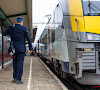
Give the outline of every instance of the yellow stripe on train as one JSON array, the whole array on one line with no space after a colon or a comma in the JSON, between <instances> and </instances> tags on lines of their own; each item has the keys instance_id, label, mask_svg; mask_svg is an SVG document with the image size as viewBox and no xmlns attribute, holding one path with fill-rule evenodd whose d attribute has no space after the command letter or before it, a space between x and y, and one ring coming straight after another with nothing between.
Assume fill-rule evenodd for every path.
<instances>
[{"instance_id":1,"label":"yellow stripe on train","mask_svg":"<svg viewBox=\"0 0 100 90\"><path fill-rule=\"evenodd\" d=\"M86 32L88 32L100 34L100 16L84 16L85 26Z\"/></svg>"},{"instance_id":2,"label":"yellow stripe on train","mask_svg":"<svg viewBox=\"0 0 100 90\"><path fill-rule=\"evenodd\" d=\"M100 16L83 16L83 14L82 1L80 0L68 0L69 7L70 15L71 22L72 30L76 32L78 31L77 25L77 21L76 23L75 20L76 18L78 20L79 30L81 32L87 32L100 34Z\"/></svg>"}]
</instances>

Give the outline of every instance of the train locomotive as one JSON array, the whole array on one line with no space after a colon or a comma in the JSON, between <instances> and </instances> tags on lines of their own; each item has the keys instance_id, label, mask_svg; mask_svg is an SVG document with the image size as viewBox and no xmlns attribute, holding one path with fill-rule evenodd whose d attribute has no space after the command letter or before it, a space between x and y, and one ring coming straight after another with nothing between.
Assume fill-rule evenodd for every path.
<instances>
[{"instance_id":1,"label":"train locomotive","mask_svg":"<svg viewBox=\"0 0 100 90\"><path fill-rule=\"evenodd\" d=\"M69 74L73 76L79 83L87 85L100 85L100 42L100 1L98 0L60 0L54 11L49 19L49 21L46 26L39 40L38 46L40 44L38 53L44 57L45 58L49 59L50 62L53 63L55 71L60 74L64 78L66 78L67 74Z\"/></svg>"}]
</instances>

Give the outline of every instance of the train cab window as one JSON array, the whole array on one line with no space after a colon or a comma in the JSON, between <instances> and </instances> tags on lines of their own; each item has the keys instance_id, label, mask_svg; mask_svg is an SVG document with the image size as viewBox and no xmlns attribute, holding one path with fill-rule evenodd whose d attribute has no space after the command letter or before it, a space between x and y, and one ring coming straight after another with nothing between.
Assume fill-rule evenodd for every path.
<instances>
[{"instance_id":1,"label":"train cab window","mask_svg":"<svg viewBox=\"0 0 100 90\"><path fill-rule=\"evenodd\" d=\"M84 16L99 16L100 14L100 1L98 0L82 0L83 4Z\"/></svg>"}]
</instances>

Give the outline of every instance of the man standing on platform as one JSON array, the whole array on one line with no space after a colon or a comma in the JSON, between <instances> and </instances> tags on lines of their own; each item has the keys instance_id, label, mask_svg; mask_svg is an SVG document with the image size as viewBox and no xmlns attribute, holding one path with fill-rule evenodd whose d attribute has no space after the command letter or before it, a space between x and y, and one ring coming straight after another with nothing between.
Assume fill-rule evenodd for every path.
<instances>
[{"instance_id":1,"label":"man standing on platform","mask_svg":"<svg viewBox=\"0 0 100 90\"><path fill-rule=\"evenodd\" d=\"M3 33L4 36L9 35L11 36L11 39L13 43L13 47L15 48L15 55L14 53L15 57L13 57L13 78L14 78L12 82L19 84L23 84L22 80L21 79L23 72L23 68L24 58L26 50L25 43L26 40L25 39L27 38L29 46L30 53L32 53L32 49L33 50L31 42L32 42L30 36L28 29L26 26L23 26L23 17L17 17L17 24L16 24L13 26L9 26L9 28L5 31Z\"/></svg>"}]
</instances>

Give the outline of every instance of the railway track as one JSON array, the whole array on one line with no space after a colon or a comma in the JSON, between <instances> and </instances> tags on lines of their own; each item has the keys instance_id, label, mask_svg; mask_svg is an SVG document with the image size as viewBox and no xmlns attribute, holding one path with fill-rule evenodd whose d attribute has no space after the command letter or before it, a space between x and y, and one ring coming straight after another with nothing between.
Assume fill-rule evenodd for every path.
<instances>
[{"instance_id":1,"label":"railway track","mask_svg":"<svg viewBox=\"0 0 100 90\"><path fill-rule=\"evenodd\" d=\"M68 75L66 79L62 78L61 77L60 75L55 72L52 64L48 62L48 60L40 55L38 55L41 59L50 69L61 81L69 90L100 90L100 88L92 88L95 86L91 85L82 85L77 82L74 78L69 75Z\"/></svg>"},{"instance_id":2,"label":"railway track","mask_svg":"<svg viewBox=\"0 0 100 90\"><path fill-rule=\"evenodd\" d=\"M84 90L80 88L82 87L77 86L75 82L72 81L74 80L70 80L74 78L70 78L69 80L69 78L65 80L66 79L60 78L62 77L53 70L55 69L53 69L51 64L46 62L48 60L42 57L43 56L38 55L41 59L50 69L61 81L69 90Z\"/></svg>"}]
</instances>

